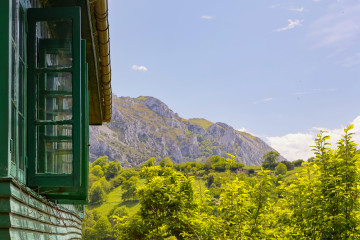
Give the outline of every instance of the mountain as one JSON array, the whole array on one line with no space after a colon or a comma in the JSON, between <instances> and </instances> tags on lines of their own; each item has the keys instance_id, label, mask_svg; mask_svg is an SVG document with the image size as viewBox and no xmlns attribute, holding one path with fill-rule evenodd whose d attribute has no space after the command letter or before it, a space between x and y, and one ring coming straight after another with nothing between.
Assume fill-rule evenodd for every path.
<instances>
[{"instance_id":1,"label":"mountain","mask_svg":"<svg viewBox=\"0 0 360 240\"><path fill-rule=\"evenodd\" d=\"M173 112L166 104L153 97L140 97L136 98L124 97L118 97L113 95L112 119L110 123L105 124L101 126L90 126L90 160L92 161L100 156L107 155L111 161L116 159L126 167L132 167L137 166L152 157L159 159L166 157L170 157L174 162L201 161L212 155L226 156L226 152L235 155L236 160L247 165L261 165L263 155L268 152L274 150L260 139L248 133L235 130L230 126L224 123L213 123L207 120L199 118L191 119L183 119L178 114Z\"/></svg>"}]
</instances>

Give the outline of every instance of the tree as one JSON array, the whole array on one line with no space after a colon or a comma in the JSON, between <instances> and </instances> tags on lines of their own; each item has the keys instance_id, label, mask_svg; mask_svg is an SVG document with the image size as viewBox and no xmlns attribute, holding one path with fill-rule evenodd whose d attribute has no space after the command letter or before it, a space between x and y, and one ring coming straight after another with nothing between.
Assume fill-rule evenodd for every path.
<instances>
[{"instance_id":1,"label":"tree","mask_svg":"<svg viewBox=\"0 0 360 240\"><path fill-rule=\"evenodd\" d=\"M98 158L92 163L92 167L97 166L95 165L99 165L101 168L105 168L103 167L106 166L108 162L108 156L102 156Z\"/></svg>"},{"instance_id":2,"label":"tree","mask_svg":"<svg viewBox=\"0 0 360 240\"><path fill-rule=\"evenodd\" d=\"M125 181L123 183L121 187L123 191L123 192L122 196L123 200L128 200L132 198L134 201L136 197L136 186L139 178L135 176L132 176L132 177Z\"/></svg>"},{"instance_id":3,"label":"tree","mask_svg":"<svg viewBox=\"0 0 360 240\"><path fill-rule=\"evenodd\" d=\"M104 173L100 165L94 165L96 166L92 167L90 172L95 176L99 178L103 177L104 175Z\"/></svg>"},{"instance_id":4,"label":"tree","mask_svg":"<svg viewBox=\"0 0 360 240\"><path fill-rule=\"evenodd\" d=\"M100 182L98 181L91 186L89 193L89 197L90 203L94 204L97 203L101 202L105 200L105 196L106 196L105 192Z\"/></svg>"},{"instance_id":5,"label":"tree","mask_svg":"<svg viewBox=\"0 0 360 240\"><path fill-rule=\"evenodd\" d=\"M133 169L123 169L120 173L120 175L126 179L126 180L132 177L133 176L139 177L140 173L139 175L139 172Z\"/></svg>"},{"instance_id":6,"label":"tree","mask_svg":"<svg viewBox=\"0 0 360 240\"><path fill-rule=\"evenodd\" d=\"M283 163L286 167L288 172L289 171L294 170L294 166L293 162L290 162L285 160L280 162Z\"/></svg>"},{"instance_id":7,"label":"tree","mask_svg":"<svg viewBox=\"0 0 360 240\"><path fill-rule=\"evenodd\" d=\"M328 147L330 144L326 141L330 138L323 131L317 136L314 147L315 157L312 162L309 162L303 166L303 170L297 180L284 188L283 196L290 213L285 221L291 228L289 239L347 239L356 238L360 233L359 227L360 221L358 217L360 205L358 198L358 189L360 188L359 169L359 155L356 151L356 145L351 139L353 134L348 132L354 127L351 125L343 131L345 131L343 138L337 142L337 147L336 151Z\"/></svg>"},{"instance_id":8,"label":"tree","mask_svg":"<svg viewBox=\"0 0 360 240\"><path fill-rule=\"evenodd\" d=\"M113 215L118 217L122 217L127 216L129 215L129 211L127 207L123 206L119 207L118 207L114 210Z\"/></svg>"},{"instance_id":9,"label":"tree","mask_svg":"<svg viewBox=\"0 0 360 240\"><path fill-rule=\"evenodd\" d=\"M275 173L276 171L276 175L281 175L279 174L284 175L285 175L287 171L287 168L285 164L281 163L280 163L276 166Z\"/></svg>"},{"instance_id":10,"label":"tree","mask_svg":"<svg viewBox=\"0 0 360 240\"><path fill-rule=\"evenodd\" d=\"M238 178L222 187L223 192L220 196L219 203L219 208L221 219L218 223L221 227L220 237L217 239L275 239L268 236L267 232L271 227L271 221L269 221L269 216L271 216L270 207L270 197L272 184L273 180L269 170L263 170L259 172L259 178L255 178L253 185L247 182Z\"/></svg>"},{"instance_id":11,"label":"tree","mask_svg":"<svg viewBox=\"0 0 360 240\"><path fill-rule=\"evenodd\" d=\"M111 225L111 224L106 216L102 216L96 223L93 228L95 232L95 235L96 239L100 240L110 239L114 239L112 238L113 234L113 231Z\"/></svg>"},{"instance_id":12,"label":"tree","mask_svg":"<svg viewBox=\"0 0 360 240\"><path fill-rule=\"evenodd\" d=\"M209 189L210 187L214 182L214 175L216 174L213 173L212 173L208 174L208 176L206 185Z\"/></svg>"},{"instance_id":13,"label":"tree","mask_svg":"<svg viewBox=\"0 0 360 240\"><path fill-rule=\"evenodd\" d=\"M294 161L293 160L293 165L296 167L300 167L304 161L305 160L299 159Z\"/></svg>"},{"instance_id":14,"label":"tree","mask_svg":"<svg viewBox=\"0 0 360 240\"><path fill-rule=\"evenodd\" d=\"M114 218L118 218L125 217L129 216L129 211L127 207L125 206L119 206L121 207L115 206L110 212L108 215L108 218L111 224L113 225L115 222L114 223Z\"/></svg>"},{"instance_id":15,"label":"tree","mask_svg":"<svg viewBox=\"0 0 360 240\"><path fill-rule=\"evenodd\" d=\"M312 163L310 162L314 162L315 157L311 157L307 159L307 162Z\"/></svg>"},{"instance_id":16,"label":"tree","mask_svg":"<svg viewBox=\"0 0 360 240\"><path fill-rule=\"evenodd\" d=\"M144 176L149 176L146 184L138 189L137 194L141 205L139 214L145 226L147 226L147 230L146 237L149 239L162 239L173 236L182 239L180 236L188 236L187 239L196 239L193 227L191 227L191 217L196 208L193 186L191 178L187 178L182 174L173 170L171 167L164 170L164 175L160 176L152 174L143 173ZM142 171L152 171L146 168Z\"/></svg>"},{"instance_id":17,"label":"tree","mask_svg":"<svg viewBox=\"0 0 360 240\"><path fill-rule=\"evenodd\" d=\"M92 211L88 210L85 211L85 216L83 222L83 227L82 229L83 233L83 237L85 240L89 240L97 238L96 237L95 231L93 228L96 222L92 213Z\"/></svg>"},{"instance_id":18,"label":"tree","mask_svg":"<svg viewBox=\"0 0 360 240\"><path fill-rule=\"evenodd\" d=\"M204 163L204 169L208 171L209 170L211 169L212 161L211 157L210 157L206 159Z\"/></svg>"},{"instance_id":19,"label":"tree","mask_svg":"<svg viewBox=\"0 0 360 240\"><path fill-rule=\"evenodd\" d=\"M274 151L271 151L263 155L263 162L262 167L265 169L274 170L277 164L277 159L278 159L280 154L279 153Z\"/></svg>"},{"instance_id":20,"label":"tree","mask_svg":"<svg viewBox=\"0 0 360 240\"><path fill-rule=\"evenodd\" d=\"M155 166L156 160L157 159L153 157L149 159L142 164L141 167L150 167Z\"/></svg>"},{"instance_id":21,"label":"tree","mask_svg":"<svg viewBox=\"0 0 360 240\"><path fill-rule=\"evenodd\" d=\"M109 193L111 189L111 184L107 181L105 177L103 177L99 179L98 182L100 182L101 185L103 190L107 193Z\"/></svg>"},{"instance_id":22,"label":"tree","mask_svg":"<svg viewBox=\"0 0 360 240\"><path fill-rule=\"evenodd\" d=\"M111 183L114 188L118 187L119 186L125 181L127 180L123 177L124 176L119 175L118 176L111 180Z\"/></svg>"},{"instance_id":23,"label":"tree","mask_svg":"<svg viewBox=\"0 0 360 240\"><path fill-rule=\"evenodd\" d=\"M116 177L120 169L119 170L119 165L114 161L112 162L111 162L107 165L106 169L105 174L106 179L108 180L112 178Z\"/></svg>"},{"instance_id":24,"label":"tree","mask_svg":"<svg viewBox=\"0 0 360 240\"><path fill-rule=\"evenodd\" d=\"M159 163L160 166L163 167L173 167L173 163L171 159L168 157L166 157L162 159Z\"/></svg>"}]
</instances>

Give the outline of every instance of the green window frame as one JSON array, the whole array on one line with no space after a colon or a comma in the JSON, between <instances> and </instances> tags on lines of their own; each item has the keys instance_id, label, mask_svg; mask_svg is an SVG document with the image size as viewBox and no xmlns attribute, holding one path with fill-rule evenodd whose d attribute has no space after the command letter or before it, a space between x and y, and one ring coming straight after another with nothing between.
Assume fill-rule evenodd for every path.
<instances>
[{"instance_id":1,"label":"green window frame","mask_svg":"<svg viewBox=\"0 0 360 240\"><path fill-rule=\"evenodd\" d=\"M86 125L82 120L86 107L82 103L85 93L81 71L81 36L80 7L65 7L64 8L28 9L27 15L28 19L28 112L28 186L38 189L52 187L47 193L56 194L64 187L81 187L83 173L82 166L85 139L83 135ZM54 81L58 82L65 79L60 87L56 87ZM63 37L65 31L69 31L69 37ZM55 55L56 61L52 60Z\"/></svg>"},{"instance_id":2,"label":"green window frame","mask_svg":"<svg viewBox=\"0 0 360 240\"><path fill-rule=\"evenodd\" d=\"M26 68L27 64L26 43L27 36L26 25L26 3L20 0L12 0L11 3L12 22L11 45L12 70L11 79L10 109L11 128L10 151L11 156L10 175L23 183L26 183L26 162L27 158L26 153L26 131L27 133L26 124L27 120L26 103L27 73Z\"/></svg>"},{"instance_id":3,"label":"green window frame","mask_svg":"<svg viewBox=\"0 0 360 240\"><path fill-rule=\"evenodd\" d=\"M81 106L83 110L81 117L82 125L82 142L81 171L81 183L79 187L60 187L56 188L44 187L40 187L39 193L46 195L48 199L57 200L58 203L65 204L88 204L88 188L89 166L89 98L87 70L88 68L86 61L86 41L81 39L81 53L82 57L81 62L81 78L82 90Z\"/></svg>"}]
</instances>

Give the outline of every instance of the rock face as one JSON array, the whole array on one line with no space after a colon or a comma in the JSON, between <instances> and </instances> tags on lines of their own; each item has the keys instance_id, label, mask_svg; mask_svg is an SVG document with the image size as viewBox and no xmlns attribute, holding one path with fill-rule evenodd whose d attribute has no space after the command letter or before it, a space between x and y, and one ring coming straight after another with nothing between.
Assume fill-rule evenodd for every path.
<instances>
[{"instance_id":1,"label":"rock face","mask_svg":"<svg viewBox=\"0 0 360 240\"><path fill-rule=\"evenodd\" d=\"M260 139L247 133L238 131L224 123L212 123L204 119L191 119L187 120L180 117L159 100L152 97L140 97L136 98L122 97L117 97L113 94L113 101L112 118L111 122L100 126L90 126L90 160L92 161L100 156L107 155L111 161L116 159L126 167L132 167L137 166L152 157L159 159L166 157L170 157L174 162L197 161L203 161L208 157L214 155L224 156L228 153L234 154L236 160L247 165L261 165L263 155L268 152L274 150Z\"/></svg>"}]
</instances>

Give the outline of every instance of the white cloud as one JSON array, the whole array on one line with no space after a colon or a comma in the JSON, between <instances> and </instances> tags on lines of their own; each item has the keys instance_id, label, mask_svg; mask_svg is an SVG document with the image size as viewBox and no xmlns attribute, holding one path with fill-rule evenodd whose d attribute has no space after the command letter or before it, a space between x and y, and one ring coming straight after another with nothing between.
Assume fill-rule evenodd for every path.
<instances>
[{"instance_id":1,"label":"white cloud","mask_svg":"<svg viewBox=\"0 0 360 240\"><path fill-rule=\"evenodd\" d=\"M270 146L277 150L278 152L288 160L291 161L298 159L307 159L313 155L311 151L310 146L313 142L315 137L312 131L311 133L302 133L288 134L283 136L275 137L267 137L267 141L269 142Z\"/></svg>"},{"instance_id":2,"label":"white cloud","mask_svg":"<svg viewBox=\"0 0 360 240\"><path fill-rule=\"evenodd\" d=\"M213 16L206 15L202 15L204 16L201 16L201 19L209 20L213 19Z\"/></svg>"},{"instance_id":3,"label":"white cloud","mask_svg":"<svg viewBox=\"0 0 360 240\"><path fill-rule=\"evenodd\" d=\"M304 11L305 10L304 7L300 7L302 8L290 8L289 10L291 11L300 12L300 13Z\"/></svg>"},{"instance_id":4,"label":"white cloud","mask_svg":"<svg viewBox=\"0 0 360 240\"><path fill-rule=\"evenodd\" d=\"M275 5L272 5L268 8L276 8L282 5L278 4L273 4Z\"/></svg>"},{"instance_id":5,"label":"white cloud","mask_svg":"<svg viewBox=\"0 0 360 240\"><path fill-rule=\"evenodd\" d=\"M316 135L321 131L319 130L327 131L327 134L331 137L329 142L333 148L336 143L344 133L343 130L346 127L342 126L335 129L330 129L315 127L304 133L295 133L289 134L282 136L270 137L266 137L266 141L283 156L287 159L291 161L298 159L303 159L305 160L312 156L313 156L310 146L313 146ZM354 132L353 139L356 143L360 143L360 115L351 122L354 124L354 129L350 132Z\"/></svg>"},{"instance_id":6,"label":"white cloud","mask_svg":"<svg viewBox=\"0 0 360 240\"><path fill-rule=\"evenodd\" d=\"M268 102L274 100L274 98L270 97L257 101L253 101L252 104L257 104L263 102Z\"/></svg>"},{"instance_id":7,"label":"white cloud","mask_svg":"<svg viewBox=\"0 0 360 240\"><path fill-rule=\"evenodd\" d=\"M148 69L144 66L134 65L133 64L131 68L136 71L148 71Z\"/></svg>"},{"instance_id":8,"label":"white cloud","mask_svg":"<svg viewBox=\"0 0 360 240\"><path fill-rule=\"evenodd\" d=\"M296 20L288 19L289 24L287 26L280 28L279 28L274 31L284 31L292 29L296 27L297 26L302 26L301 22L304 20L294 19Z\"/></svg>"}]
</instances>

